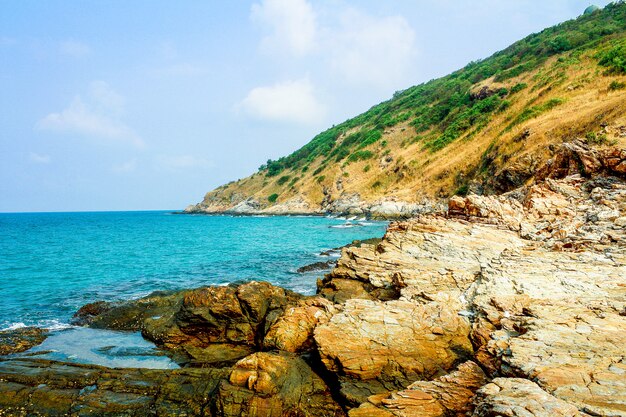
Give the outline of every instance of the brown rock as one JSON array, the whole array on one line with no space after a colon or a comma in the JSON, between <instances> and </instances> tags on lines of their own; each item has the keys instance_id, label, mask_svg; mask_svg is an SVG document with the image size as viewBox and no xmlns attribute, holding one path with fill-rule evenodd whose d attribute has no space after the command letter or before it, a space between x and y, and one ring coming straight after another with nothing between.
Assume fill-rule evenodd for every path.
<instances>
[{"instance_id":1,"label":"brown rock","mask_svg":"<svg viewBox=\"0 0 626 417\"><path fill-rule=\"evenodd\" d=\"M311 369L301 358L288 353L263 353L259 352L249 356L239 361L233 369L228 380L221 383L216 403L217 414L226 417L232 417L245 415L252 417L278 417L285 416L336 417L343 416L344 412L331 397L329 388Z\"/></svg>"},{"instance_id":2,"label":"brown rock","mask_svg":"<svg viewBox=\"0 0 626 417\"><path fill-rule=\"evenodd\" d=\"M435 303L420 305L405 301L378 302L358 299L346 301L343 311L333 316L329 323L318 326L315 330L315 337L322 361L328 370L339 374L342 385L342 394L352 403L363 403L368 396L387 390L400 389L419 379L428 379L448 370L472 353L472 347L469 341L469 322L457 314L454 302L450 300L450 305Z\"/></svg>"},{"instance_id":3,"label":"brown rock","mask_svg":"<svg viewBox=\"0 0 626 417\"><path fill-rule=\"evenodd\" d=\"M317 325L328 322L336 310L331 302L322 298L310 298L301 301L294 307L287 308L285 311L271 327L265 336L263 343L264 349L273 349L285 351L293 353L311 349L313 346L313 331Z\"/></svg>"},{"instance_id":4,"label":"brown rock","mask_svg":"<svg viewBox=\"0 0 626 417\"><path fill-rule=\"evenodd\" d=\"M431 381L419 381L410 385L404 390L392 393L390 396L382 398L370 397L367 402L349 412L350 417L369 416L426 417L439 417L451 415L462 415L467 412L471 411L471 401L477 389L488 382L487 378L481 369L474 362L468 361L459 366L457 370Z\"/></svg>"},{"instance_id":5,"label":"brown rock","mask_svg":"<svg viewBox=\"0 0 626 417\"><path fill-rule=\"evenodd\" d=\"M48 330L32 327L26 327L13 330L0 331L0 356L22 352L40 344L47 338Z\"/></svg>"}]
</instances>

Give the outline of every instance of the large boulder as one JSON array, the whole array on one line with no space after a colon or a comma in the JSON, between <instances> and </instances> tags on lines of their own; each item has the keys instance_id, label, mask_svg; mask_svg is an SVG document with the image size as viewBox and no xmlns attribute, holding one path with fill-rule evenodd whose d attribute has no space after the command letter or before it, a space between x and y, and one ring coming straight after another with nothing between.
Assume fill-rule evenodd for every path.
<instances>
[{"instance_id":1,"label":"large boulder","mask_svg":"<svg viewBox=\"0 0 626 417\"><path fill-rule=\"evenodd\" d=\"M315 330L315 338L322 361L328 370L339 375L342 395L352 404L364 403L368 396L382 392L401 389L416 380L432 378L445 373L472 355L472 346L469 339L470 324L467 319L457 314L454 301L449 299L450 305L431 303L420 305L406 301L381 302L358 299L346 301L342 312L335 314L329 322L318 326Z\"/></svg>"},{"instance_id":2,"label":"large boulder","mask_svg":"<svg viewBox=\"0 0 626 417\"><path fill-rule=\"evenodd\" d=\"M277 417L288 416L311 417L339 417L345 415L342 409L332 398L329 388L320 377L315 374L304 360L292 354L259 352L240 360L234 367L228 379L221 383L215 406L218 415L228 417L248 416L253 417Z\"/></svg>"}]
</instances>

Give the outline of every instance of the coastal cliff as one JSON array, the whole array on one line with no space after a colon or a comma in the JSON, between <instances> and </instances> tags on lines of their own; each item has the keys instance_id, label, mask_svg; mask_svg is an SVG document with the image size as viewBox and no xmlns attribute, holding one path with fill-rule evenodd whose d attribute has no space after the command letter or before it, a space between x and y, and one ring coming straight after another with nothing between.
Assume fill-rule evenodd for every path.
<instances>
[{"instance_id":1,"label":"coastal cliff","mask_svg":"<svg viewBox=\"0 0 626 417\"><path fill-rule=\"evenodd\" d=\"M4 356L0 361L0 416L118 416L380 416L607 416L626 415L626 361L623 348L626 338L626 148L593 146L581 141L564 144L540 170L534 183L497 196L471 195L449 199L447 210L391 224L382 241L344 248L336 268L319 282L317 296L304 296L261 282L153 294L138 300L120 303L97 302L78 310L74 323L95 328L142 332L182 367L174 370L116 369L43 360L32 356ZM4 354L23 350L46 336L30 330L0 338Z\"/></svg>"}]
</instances>

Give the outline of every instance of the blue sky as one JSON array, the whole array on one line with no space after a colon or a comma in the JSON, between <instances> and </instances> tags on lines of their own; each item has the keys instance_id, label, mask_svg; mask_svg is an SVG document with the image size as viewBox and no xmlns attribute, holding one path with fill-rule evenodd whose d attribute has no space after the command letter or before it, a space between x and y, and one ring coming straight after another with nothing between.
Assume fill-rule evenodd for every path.
<instances>
[{"instance_id":1,"label":"blue sky","mask_svg":"<svg viewBox=\"0 0 626 417\"><path fill-rule=\"evenodd\" d=\"M319 0L195 1L66 1L4 0L0 4L0 211L45 211L181 209L202 199L204 193L223 183L249 175L269 158L276 159L300 147L320 131L355 115L392 96L393 92L443 75L505 47L528 34L579 15L590 2L575 0L509 0L365 1ZM602 7L609 1L595 1Z\"/></svg>"}]
</instances>

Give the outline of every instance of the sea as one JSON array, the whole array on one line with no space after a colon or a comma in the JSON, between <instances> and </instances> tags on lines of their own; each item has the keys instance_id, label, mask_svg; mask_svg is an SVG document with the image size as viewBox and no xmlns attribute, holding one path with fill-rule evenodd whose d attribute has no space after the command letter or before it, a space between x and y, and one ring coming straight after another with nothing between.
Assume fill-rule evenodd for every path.
<instances>
[{"instance_id":1,"label":"sea","mask_svg":"<svg viewBox=\"0 0 626 417\"><path fill-rule=\"evenodd\" d=\"M358 240L383 236L388 223L352 219L306 216L266 216L184 215L166 211L142 211L136 212L17 213L0 213L0 330L14 329L26 326L36 326L52 329L53 335L37 349L54 359L66 359L112 366L125 366L124 360L141 361L148 367L170 367L169 359L140 353L153 348L138 335L74 328L70 323L72 315L83 305L99 300L114 301L140 298L157 290L172 290L255 280L270 282L303 294L315 294L317 279L324 275L323 271L297 273L299 267L338 256L338 252L322 253ZM133 357L129 350L140 354Z\"/></svg>"}]
</instances>

